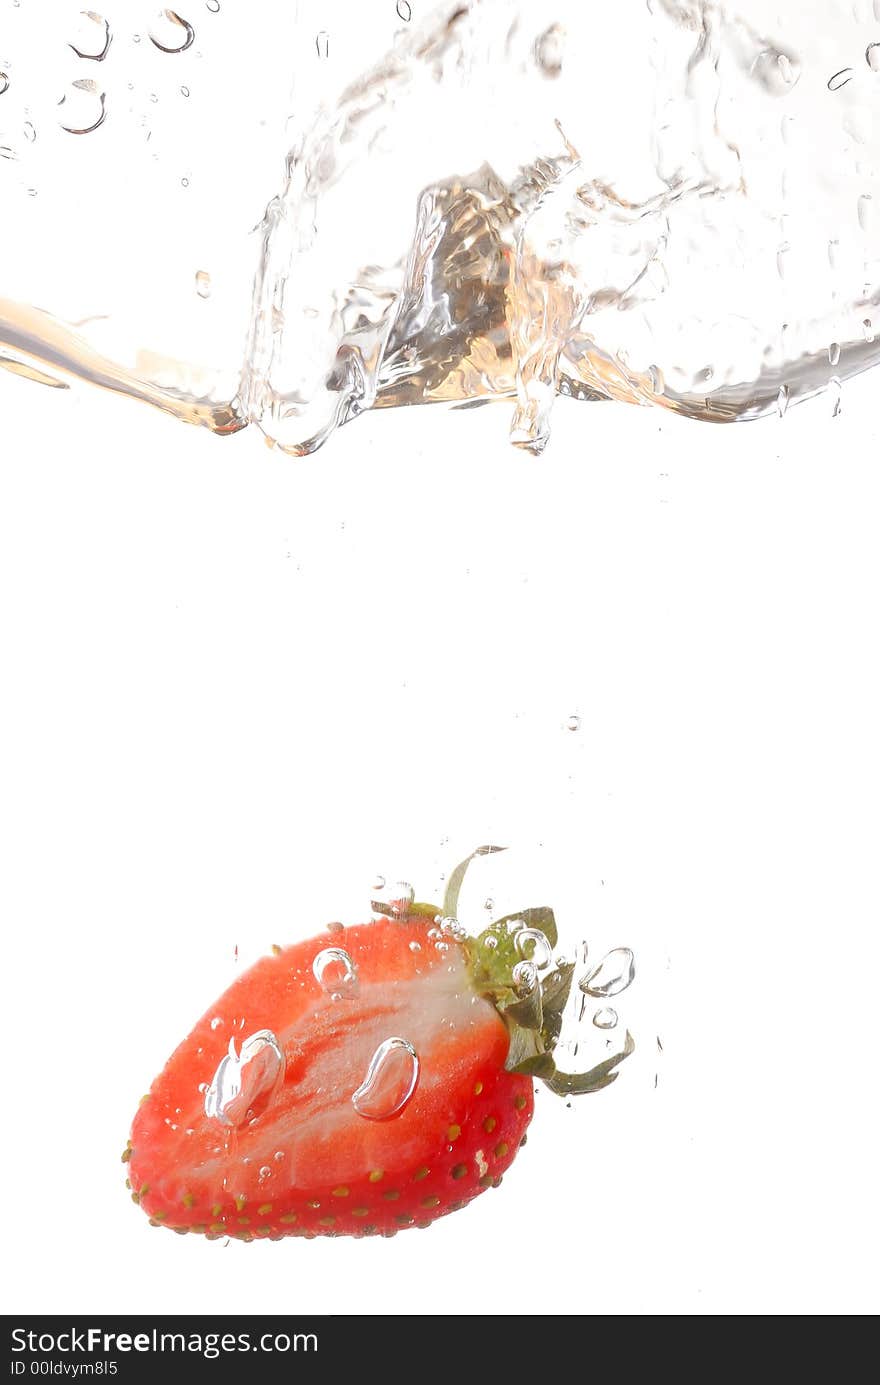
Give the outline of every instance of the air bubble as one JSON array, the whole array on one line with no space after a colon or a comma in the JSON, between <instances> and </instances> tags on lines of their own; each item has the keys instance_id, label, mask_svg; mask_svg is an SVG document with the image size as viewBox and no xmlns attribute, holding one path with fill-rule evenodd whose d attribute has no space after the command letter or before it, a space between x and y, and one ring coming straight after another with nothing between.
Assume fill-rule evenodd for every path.
<instances>
[{"instance_id":1,"label":"air bubble","mask_svg":"<svg viewBox=\"0 0 880 1385\"><path fill-rule=\"evenodd\" d=\"M601 1030L609 1030L615 1027L618 1022L618 1014L612 1007L606 1007L596 1011L593 1017L592 1022L595 1027Z\"/></svg>"},{"instance_id":2,"label":"air bubble","mask_svg":"<svg viewBox=\"0 0 880 1385\"><path fill-rule=\"evenodd\" d=\"M634 979L635 971L634 955L631 949L624 947L610 950L592 972L579 980L579 987L585 994L598 998L614 996L626 989Z\"/></svg>"},{"instance_id":3,"label":"air bubble","mask_svg":"<svg viewBox=\"0 0 880 1385\"><path fill-rule=\"evenodd\" d=\"M266 1165L260 1167L259 1172L259 1176L261 1180L264 1180L271 1176L272 1171L270 1166Z\"/></svg>"},{"instance_id":4,"label":"air bubble","mask_svg":"<svg viewBox=\"0 0 880 1385\"><path fill-rule=\"evenodd\" d=\"M221 7L220 0L206 0L206 8L210 13L215 14L219 13Z\"/></svg>"},{"instance_id":5,"label":"air bubble","mask_svg":"<svg viewBox=\"0 0 880 1385\"><path fill-rule=\"evenodd\" d=\"M284 1055L274 1034L269 1030L260 1030L247 1038L242 1045L240 1054L236 1054L234 1037L230 1039L228 1053L220 1062L205 1096L205 1115L231 1126L237 1126L260 1112L284 1075Z\"/></svg>"},{"instance_id":6,"label":"air bubble","mask_svg":"<svg viewBox=\"0 0 880 1385\"><path fill-rule=\"evenodd\" d=\"M80 135L91 133L102 125L106 117L105 94L93 79L79 79L72 82L63 96L60 103L64 108L60 123L62 129L71 134Z\"/></svg>"},{"instance_id":7,"label":"air bubble","mask_svg":"<svg viewBox=\"0 0 880 1385\"><path fill-rule=\"evenodd\" d=\"M393 1037L384 1041L376 1050L370 1062L363 1082L351 1097L352 1103L360 1116L373 1121L387 1121L401 1114L413 1096L419 1079L419 1059L413 1046L403 1038Z\"/></svg>"},{"instance_id":8,"label":"air bubble","mask_svg":"<svg viewBox=\"0 0 880 1385\"><path fill-rule=\"evenodd\" d=\"M554 24L545 31L537 40L534 47L535 62L545 77L555 79L559 77L562 70L564 46L564 31L559 24Z\"/></svg>"},{"instance_id":9,"label":"air bubble","mask_svg":"<svg viewBox=\"0 0 880 1385\"><path fill-rule=\"evenodd\" d=\"M412 17L412 9L409 0L397 0L396 7L396 12L401 21L407 23L411 21Z\"/></svg>"},{"instance_id":10,"label":"air bubble","mask_svg":"<svg viewBox=\"0 0 880 1385\"><path fill-rule=\"evenodd\" d=\"M4 72L0 72L0 95L2 95L9 89L9 80L8 75Z\"/></svg>"},{"instance_id":11,"label":"air bubble","mask_svg":"<svg viewBox=\"0 0 880 1385\"><path fill-rule=\"evenodd\" d=\"M210 275L207 271L201 270L196 272L195 279L196 291L200 298L207 299L211 295L211 279Z\"/></svg>"},{"instance_id":12,"label":"air bubble","mask_svg":"<svg viewBox=\"0 0 880 1385\"><path fill-rule=\"evenodd\" d=\"M880 72L880 42L873 42L867 47L865 55L866 61L872 72Z\"/></svg>"},{"instance_id":13,"label":"air bubble","mask_svg":"<svg viewBox=\"0 0 880 1385\"><path fill-rule=\"evenodd\" d=\"M580 716L576 714L572 714L567 718L566 725L566 729L571 732L577 731L581 725Z\"/></svg>"},{"instance_id":14,"label":"air bubble","mask_svg":"<svg viewBox=\"0 0 880 1385\"><path fill-rule=\"evenodd\" d=\"M315 40L316 51L319 58L325 59L329 57L329 34L325 31L319 31Z\"/></svg>"},{"instance_id":15,"label":"air bubble","mask_svg":"<svg viewBox=\"0 0 880 1385\"><path fill-rule=\"evenodd\" d=\"M68 46L81 59L101 62L106 58L112 39L109 23L105 18L92 11L81 11L80 20L73 41L69 41Z\"/></svg>"},{"instance_id":16,"label":"air bubble","mask_svg":"<svg viewBox=\"0 0 880 1385\"><path fill-rule=\"evenodd\" d=\"M533 963L539 971L552 965L552 948L545 934L540 930L527 927L523 927L515 935L514 941L516 949L521 957Z\"/></svg>"},{"instance_id":17,"label":"air bubble","mask_svg":"<svg viewBox=\"0 0 880 1385\"><path fill-rule=\"evenodd\" d=\"M468 936L467 930L463 924L457 919L453 917L443 917L440 921L439 926L442 934L459 942L466 940Z\"/></svg>"},{"instance_id":18,"label":"air bubble","mask_svg":"<svg viewBox=\"0 0 880 1385\"><path fill-rule=\"evenodd\" d=\"M751 68L751 74L769 94L779 97L787 95L797 85L801 74L800 64L794 55L771 48L767 48L758 55Z\"/></svg>"},{"instance_id":19,"label":"air bubble","mask_svg":"<svg viewBox=\"0 0 880 1385\"><path fill-rule=\"evenodd\" d=\"M312 969L316 980L325 992L339 994L341 988L352 988L356 982L356 971L353 961L346 951L336 948L327 948L319 952L313 960Z\"/></svg>"},{"instance_id":20,"label":"air bubble","mask_svg":"<svg viewBox=\"0 0 880 1385\"><path fill-rule=\"evenodd\" d=\"M187 86L183 85L180 88L181 95L185 98L189 98L190 94L190 90Z\"/></svg>"},{"instance_id":21,"label":"air bubble","mask_svg":"<svg viewBox=\"0 0 880 1385\"><path fill-rule=\"evenodd\" d=\"M538 986L538 969L532 961L524 960L515 965L512 972L512 978L515 991L520 997L525 998L533 994Z\"/></svg>"},{"instance_id":22,"label":"air bubble","mask_svg":"<svg viewBox=\"0 0 880 1385\"><path fill-rule=\"evenodd\" d=\"M23 124L23 133L25 140L29 143L33 143L37 137L35 128L32 122L28 120Z\"/></svg>"},{"instance_id":23,"label":"air bubble","mask_svg":"<svg viewBox=\"0 0 880 1385\"><path fill-rule=\"evenodd\" d=\"M165 8L148 28L148 34L155 47L165 54L176 54L186 51L194 42L195 34L193 26L173 10Z\"/></svg>"}]
</instances>

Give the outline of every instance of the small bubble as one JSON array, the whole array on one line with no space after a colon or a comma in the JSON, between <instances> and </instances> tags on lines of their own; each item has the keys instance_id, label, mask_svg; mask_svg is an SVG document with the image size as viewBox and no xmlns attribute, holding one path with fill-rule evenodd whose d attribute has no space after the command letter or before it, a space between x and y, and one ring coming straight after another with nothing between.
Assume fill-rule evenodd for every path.
<instances>
[{"instance_id":1,"label":"small bubble","mask_svg":"<svg viewBox=\"0 0 880 1385\"><path fill-rule=\"evenodd\" d=\"M618 1016L616 1011L612 1007L607 1007L599 1010L594 1014L592 1022L595 1027L601 1030L609 1030L615 1027L618 1022Z\"/></svg>"},{"instance_id":2,"label":"small bubble","mask_svg":"<svg viewBox=\"0 0 880 1385\"><path fill-rule=\"evenodd\" d=\"M259 1172L259 1176L261 1180L264 1180L271 1176L272 1171L270 1166L266 1165L260 1167Z\"/></svg>"},{"instance_id":3,"label":"small bubble","mask_svg":"<svg viewBox=\"0 0 880 1385\"><path fill-rule=\"evenodd\" d=\"M202 270L196 271L195 280L196 291L199 297L206 299L211 295L211 278L209 272Z\"/></svg>"},{"instance_id":4,"label":"small bubble","mask_svg":"<svg viewBox=\"0 0 880 1385\"><path fill-rule=\"evenodd\" d=\"M352 1103L360 1116L373 1121L389 1120L401 1114L413 1095L419 1079L419 1059L413 1046L403 1038L392 1037L380 1044L371 1058L364 1080L352 1096Z\"/></svg>"},{"instance_id":5,"label":"small bubble","mask_svg":"<svg viewBox=\"0 0 880 1385\"><path fill-rule=\"evenodd\" d=\"M566 729L571 732L577 731L580 727L581 721L580 716L576 714L571 714L566 721Z\"/></svg>"},{"instance_id":6,"label":"small bubble","mask_svg":"<svg viewBox=\"0 0 880 1385\"><path fill-rule=\"evenodd\" d=\"M181 178L181 186L185 188L189 187L189 179L185 176Z\"/></svg>"},{"instance_id":7,"label":"small bubble","mask_svg":"<svg viewBox=\"0 0 880 1385\"><path fill-rule=\"evenodd\" d=\"M278 1149L274 1154L274 1161L279 1162L283 1160L285 1156L284 1151Z\"/></svg>"},{"instance_id":8,"label":"small bubble","mask_svg":"<svg viewBox=\"0 0 880 1385\"><path fill-rule=\"evenodd\" d=\"M533 994L538 984L538 969L532 961L524 960L515 965L512 972L512 978L515 991L520 997L525 998Z\"/></svg>"},{"instance_id":9,"label":"small bubble","mask_svg":"<svg viewBox=\"0 0 880 1385\"><path fill-rule=\"evenodd\" d=\"M112 39L109 23L106 19L92 11L82 11L77 31L74 36L74 40L67 44L75 54L82 59L100 62L106 58Z\"/></svg>"},{"instance_id":10,"label":"small bubble","mask_svg":"<svg viewBox=\"0 0 880 1385\"><path fill-rule=\"evenodd\" d=\"M468 935L467 930L459 920L453 917L444 917L440 919L439 926L442 934L455 940L460 942L466 939Z\"/></svg>"},{"instance_id":11,"label":"small bubble","mask_svg":"<svg viewBox=\"0 0 880 1385\"><path fill-rule=\"evenodd\" d=\"M221 1017L217 1016L212 1019L210 1026L212 1030L216 1030L222 1025L223 1021Z\"/></svg>"},{"instance_id":12,"label":"small bubble","mask_svg":"<svg viewBox=\"0 0 880 1385\"><path fill-rule=\"evenodd\" d=\"M855 71L851 68L845 68L835 73L828 79L827 86L828 90L832 92L836 92L848 84L852 79Z\"/></svg>"},{"instance_id":13,"label":"small bubble","mask_svg":"<svg viewBox=\"0 0 880 1385\"><path fill-rule=\"evenodd\" d=\"M371 890L377 892L383 890L386 884L386 878L381 874L377 874L373 879L371 886Z\"/></svg>"},{"instance_id":14,"label":"small bubble","mask_svg":"<svg viewBox=\"0 0 880 1385\"><path fill-rule=\"evenodd\" d=\"M412 9L409 0L397 0L396 7L396 12L399 18L405 23L410 22L412 17Z\"/></svg>"},{"instance_id":15,"label":"small bubble","mask_svg":"<svg viewBox=\"0 0 880 1385\"><path fill-rule=\"evenodd\" d=\"M867 47L865 55L866 61L872 72L880 72L880 42L873 42Z\"/></svg>"},{"instance_id":16,"label":"small bubble","mask_svg":"<svg viewBox=\"0 0 880 1385\"><path fill-rule=\"evenodd\" d=\"M32 122L28 120L23 124L23 134L26 141L32 144L36 139L36 131Z\"/></svg>"},{"instance_id":17,"label":"small bubble","mask_svg":"<svg viewBox=\"0 0 880 1385\"><path fill-rule=\"evenodd\" d=\"M180 87L180 94L185 98L189 98L190 94L190 91L188 87L184 85Z\"/></svg>"},{"instance_id":18,"label":"small bubble","mask_svg":"<svg viewBox=\"0 0 880 1385\"><path fill-rule=\"evenodd\" d=\"M312 969L316 980L325 992L339 994L339 987L352 987L356 982L356 971L353 961L347 952L338 948L328 948L320 951L313 960Z\"/></svg>"},{"instance_id":19,"label":"small bubble","mask_svg":"<svg viewBox=\"0 0 880 1385\"><path fill-rule=\"evenodd\" d=\"M206 0L206 8L210 13L215 14L219 13L221 7L220 0Z\"/></svg>"},{"instance_id":20,"label":"small bubble","mask_svg":"<svg viewBox=\"0 0 880 1385\"><path fill-rule=\"evenodd\" d=\"M836 367L839 363L841 351L840 344L836 342L831 342L828 348L828 355L829 363L832 367Z\"/></svg>"},{"instance_id":21,"label":"small bubble","mask_svg":"<svg viewBox=\"0 0 880 1385\"><path fill-rule=\"evenodd\" d=\"M325 31L319 31L315 40L315 44L318 57L325 59L329 57L329 34Z\"/></svg>"},{"instance_id":22,"label":"small bubble","mask_svg":"<svg viewBox=\"0 0 880 1385\"><path fill-rule=\"evenodd\" d=\"M162 10L148 30L149 39L162 53L175 54L186 51L194 42L195 34L193 26L175 11L167 8Z\"/></svg>"},{"instance_id":23,"label":"small bubble","mask_svg":"<svg viewBox=\"0 0 880 1385\"><path fill-rule=\"evenodd\" d=\"M485 938L483 946L490 951L497 949L498 943L498 938L491 934Z\"/></svg>"},{"instance_id":24,"label":"small bubble","mask_svg":"<svg viewBox=\"0 0 880 1385\"><path fill-rule=\"evenodd\" d=\"M491 912L495 907L495 902L493 897L488 897L484 900L483 907L486 911Z\"/></svg>"},{"instance_id":25,"label":"small bubble","mask_svg":"<svg viewBox=\"0 0 880 1385\"><path fill-rule=\"evenodd\" d=\"M408 945L410 952L417 953L421 951L421 944L415 940L411 940Z\"/></svg>"},{"instance_id":26,"label":"small bubble","mask_svg":"<svg viewBox=\"0 0 880 1385\"><path fill-rule=\"evenodd\" d=\"M634 955L631 949L623 947L611 950L591 973L579 980L579 987L585 994L598 998L610 997L620 993L628 987L634 979L635 971Z\"/></svg>"}]
</instances>

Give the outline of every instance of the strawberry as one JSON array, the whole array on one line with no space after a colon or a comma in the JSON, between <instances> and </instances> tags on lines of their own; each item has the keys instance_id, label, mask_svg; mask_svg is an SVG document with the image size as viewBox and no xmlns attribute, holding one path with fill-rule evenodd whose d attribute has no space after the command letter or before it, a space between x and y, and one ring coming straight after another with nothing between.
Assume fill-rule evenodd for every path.
<instances>
[{"instance_id":1,"label":"strawberry","mask_svg":"<svg viewBox=\"0 0 880 1385\"><path fill-rule=\"evenodd\" d=\"M442 916L434 907L398 900L373 921L346 928L336 925L332 937L275 949L235 981L174 1052L137 1111L125 1153L132 1196L156 1226L247 1240L288 1236L393 1234L403 1227L427 1225L499 1183L520 1148L533 1113L532 1076L540 1076L556 1091L592 1090L614 1079L615 1058L584 1078L560 1075L551 1056L574 965L551 962L556 927L549 909L523 911L470 938L452 916L470 857L451 875Z\"/></svg>"}]
</instances>

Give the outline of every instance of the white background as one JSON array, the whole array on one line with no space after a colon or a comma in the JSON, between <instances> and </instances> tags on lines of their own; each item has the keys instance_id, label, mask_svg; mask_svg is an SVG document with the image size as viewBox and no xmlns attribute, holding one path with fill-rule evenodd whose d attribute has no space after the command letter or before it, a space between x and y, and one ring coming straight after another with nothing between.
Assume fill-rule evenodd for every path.
<instances>
[{"instance_id":1,"label":"white background","mask_svg":"<svg viewBox=\"0 0 880 1385\"><path fill-rule=\"evenodd\" d=\"M3 921L5 1311L10 1312L847 1313L876 1311L878 968L880 470L872 377L846 386L839 418L823 398L777 419L722 430L620 405L559 402L552 445L539 461L507 448L507 405L464 413L413 409L360 418L310 460L270 453L253 431L222 441L105 395L52 392L0 377L0 905ZM498 1190L428 1231L391 1240L222 1244L154 1231L127 1198L119 1156L137 1100L190 1024L253 955L340 917L362 917L373 873L411 880L424 897L458 858L485 840L508 843L511 855L481 862L467 905L554 903L565 939L635 947L639 974L621 1014L639 1045L615 1087L572 1106L541 1093L528 1145Z\"/></svg>"}]
</instances>

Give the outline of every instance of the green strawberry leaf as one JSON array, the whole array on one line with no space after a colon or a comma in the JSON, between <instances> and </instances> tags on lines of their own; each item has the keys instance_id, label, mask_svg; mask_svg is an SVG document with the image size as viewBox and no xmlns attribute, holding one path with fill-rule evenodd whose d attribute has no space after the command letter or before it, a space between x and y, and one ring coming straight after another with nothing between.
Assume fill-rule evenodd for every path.
<instances>
[{"instance_id":1,"label":"green strawberry leaf","mask_svg":"<svg viewBox=\"0 0 880 1385\"><path fill-rule=\"evenodd\" d=\"M541 1075L549 1089L558 1095L578 1095L591 1093L600 1090L615 1081L619 1074L616 1070L619 1064L635 1050L635 1044L631 1034L627 1030L623 1051L605 1060L585 1074L568 1074L557 1069L549 1076Z\"/></svg>"}]
</instances>

